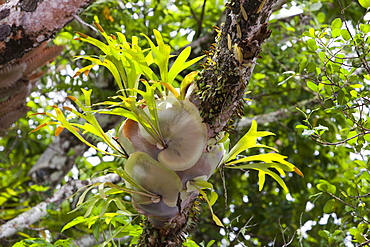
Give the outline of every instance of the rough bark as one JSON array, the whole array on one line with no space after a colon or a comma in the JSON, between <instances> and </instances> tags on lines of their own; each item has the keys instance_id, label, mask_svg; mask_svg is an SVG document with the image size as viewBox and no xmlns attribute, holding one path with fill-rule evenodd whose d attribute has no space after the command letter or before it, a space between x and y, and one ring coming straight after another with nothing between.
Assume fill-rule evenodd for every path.
<instances>
[{"instance_id":1,"label":"rough bark","mask_svg":"<svg viewBox=\"0 0 370 247\"><path fill-rule=\"evenodd\" d=\"M250 1L240 0L236 0L227 4L228 12L226 16L226 20L221 31L216 39L216 47L209 53L209 57L205 67L197 84L199 89L194 96L194 101L199 103L200 110L205 121L210 127L214 134L226 129L228 123L232 117L239 114L243 106L243 94L253 70L262 44L269 36L272 31L267 29L267 23L272 11L275 0L268 0L262 1L254 0Z\"/></svg>"},{"instance_id":2,"label":"rough bark","mask_svg":"<svg viewBox=\"0 0 370 247\"><path fill-rule=\"evenodd\" d=\"M226 129L229 122L233 116L237 115L242 108L244 91L251 75L263 42L269 37L271 31L267 29L267 23L272 11L275 0L267 0L263 1L253 0L233 0L227 6L226 20L216 39L216 43L215 48L208 53L208 59L197 83L198 89L193 94L191 98L194 103L198 105L204 120L209 126L212 133L211 135L215 135L221 131ZM162 246L173 247L182 245L183 238L181 237L196 220L196 214L197 206L194 200L183 213L160 229L153 228L147 221L145 224L144 231L139 246Z\"/></svg>"},{"instance_id":3,"label":"rough bark","mask_svg":"<svg viewBox=\"0 0 370 247\"><path fill-rule=\"evenodd\" d=\"M13 60L21 57L26 53L51 38L62 28L72 20L76 14L93 2L93 0L46 0L12 0L0 6L0 66L5 64Z\"/></svg>"}]
</instances>

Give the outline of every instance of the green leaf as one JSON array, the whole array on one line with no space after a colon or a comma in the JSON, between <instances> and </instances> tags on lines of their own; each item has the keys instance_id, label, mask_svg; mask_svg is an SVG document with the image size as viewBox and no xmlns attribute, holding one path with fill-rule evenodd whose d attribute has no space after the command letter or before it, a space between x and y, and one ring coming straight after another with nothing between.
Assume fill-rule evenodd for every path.
<instances>
[{"instance_id":1,"label":"green leaf","mask_svg":"<svg viewBox=\"0 0 370 247\"><path fill-rule=\"evenodd\" d=\"M364 139L369 142L370 142L370 134L366 134L365 136L364 134Z\"/></svg>"},{"instance_id":2,"label":"green leaf","mask_svg":"<svg viewBox=\"0 0 370 247\"><path fill-rule=\"evenodd\" d=\"M318 54L321 61L324 63L327 61L326 53L324 52L319 52Z\"/></svg>"},{"instance_id":3,"label":"green leaf","mask_svg":"<svg viewBox=\"0 0 370 247\"><path fill-rule=\"evenodd\" d=\"M299 69L299 73L302 73L305 68L306 68L308 60L305 58L300 62Z\"/></svg>"},{"instance_id":4,"label":"green leaf","mask_svg":"<svg viewBox=\"0 0 370 247\"><path fill-rule=\"evenodd\" d=\"M333 20L331 24L331 29L341 29L342 25L342 21L341 18L337 18Z\"/></svg>"},{"instance_id":5,"label":"green leaf","mask_svg":"<svg viewBox=\"0 0 370 247\"><path fill-rule=\"evenodd\" d=\"M313 39L308 39L306 43L308 48L310 48L308 49L314 52L317 50L317 45L315 40Z\"/></svg>"},{"instance_id":6,"label":"green leaf","mask_svg":"<svg viewBox=\"0 0 370 247\"><path fill-rule=\"evenodd\" d=\"M73 77L75 77L81 74L81 73L85 73L86 77L87 75L87 74L95 65L96 67L96 64L93 64L86 66L78 70Z\"/></svg>"},{"instance_id":7,"label":"green leaf","mask_svg":"<svg viewBox=\"0 0 370 247\"><path fill-rule=\"evenodd\" d=\"M342 29L341 31L341 35L343 38L343 39L347 41L351 39L351 36L348 30L346 29Z\"/></svg>"},{"instance_id":8,"label":"green leaf","mask_svg":"<svg viewBox=\"0 0 370 247\"><path fill-rule=\"evenodd\" d=\"M170 56L170 50L171 50L170 46L164 44L163 39L161 33L157 30L153 30L154 35L156 39L158 46L157 46L153 43L149 37L144 34L142 34L148 41L150 45L153 57L154 63L158 65L160 72L161 77L161 81L167 83L168 81L168 63Z\"/></svg>"},{"instance_id":9,"label":"green leaf","mask_svg":"<svg viewBox=\"0 0 370 247\"><path fill-rule=\"evenodd\" d=\"M335 206L335 201L336 203L335 199L331 199L327 201L323 208L323 212L329 214L334 212Z\"/></svg>"},{"instance_id":10,"label":"green leaf","mask_svg":"<svg viewBox=\"0 0 370 247\"><path fill-rule=\"evenodd\" d=\"M336 187L327 181L325 180L320 180L320 183L315 186L321 191L328 192L328 193L335 194L336 192Z\"/></svg>"},{"instance_id":11,"label":"green leaf","mask_svg":"<svg viewBox=\"0 0 370 247\"><path fill-rule=\"evenodd\" d=\"M233 166L226 166L227 168L236 169L253 169L258 171L259 185L259 191L261 191L263 187L265 180L265 175L267 174L276 180L283 189L287 192L289 192L289 191L285 183L281 178L281 177L274 172L268 169L271 168L275 168L276 164L277 163L252 163L254 164L249 164Z\"/></svg>"},{"instance_id":12,"label":"green leaf","mask_svg":"<svg viewBox=\"0 0 370 247\"><path fill-rule=\"evenodd\" d=\"M64 226L61 231L62 232L78 224L86 222L89 219L87 218L82 217L84 216L79 216L75 218Z\"/></svg>"},{"instance_id":13,"label":"green leaf","mask_svg":"<svg viewBox=\"0 0 370 247\"><path fill-rule=\"evenodd\" d=\"M187 91L190 85L194 80L195 78L198 74L198 72L194 71L188 74L187 74L183 80L180 85L180 100L184 100L186 96Z\"/></svg>"},{"instance_id":14,"label":"green leaf","mask_svg":"<svg viewBox=\"0 0 370 247\"><path fill-rule=\"evenodd\" d=\"M356 83L358 84L354 84L350 85L350 87L359 89L360 88L364 87L363 86L362 84ZM370 30L369 29L369 31L370 31Z\"/></svg>"},{"instance_id":15,"label":"green leaf","mask_svg":"<svg viewBox=\"0 0 370 247\"><path fill-rule=\"evenodd\" d=\"M213 189L213 185L210 183L209 182L200 180L201 181L195 181L193 184L199 188L202 189Z\"/></svg>"},{"instance_id":16,"label":"green leaf","mask_svg":"<svg viewBox=\"0 0 370 247\"><path fill-rule=\"evenodd\" d=\"M101 199L106 199L105 190L104 192L105 184L106 183L101 183L98 187L98 189L99 195Z\"/></svg>"},{"instance_id":17,"label":"green leaf","mask_svg":"<svg viewBox=\"0 0 370 247\"><path fill-rule=\"evenodd\" d=\"M324 22L326 18L325 13L321 12L320 11L317 15L317 19L319 23L324 23Z\"/></svg>"},{"instance_id":18,"label":"green leaf","mask_svg":"<svg viewBox=\"0 0 370 247\"><path fill-rule=\"evenodd\" d=\"M346 171L345 171L343 175L346 179L351 180L353 180L355 177L355 172L352 170L348 170Z\"/></svg>"},{"instance_id":19,"label":"green leaf","mask_svg":"<svg viewBox=\"0 0 370 247\"><path fill-rule=\"evenodd\" d=\"M24 240L23 240L14 244L13 247L56 247L45 240L40 238L29 238Z\"/></svg>"},{"instance_id":20,"label":"green leaf","mask_svg":"<svg viewBox=\"0 0 370 247\"><path fill-rule=\"evenodd\" d=\"M318 232L319 236L320 236L326 239L328 239L330 235L330 232L326 230L321 230Z\"/></svg>"},{"instance_id":21,"label":"green leaf","mask_svg":"<svg viewBox=\"0 0 370 247\"><path fill-rule=\"evenodd\" d=\"M101 200L100 197L94 197L85 202L87 210L86 211L84 215L85 218L89 216L94 208L95 208L95 204L99 202Z\"/></svg>"},{"instance_id":22,"label":"green leaf","mask_svg":"<svg viewBox=\"0 0 370 247\"><path fill-rule=\"evenodd\" d=\"M77 38L80 40L91 44L97 47L105 53L105 54L109 54L109 50L107 45L100 41L96 39L81 33L77 32L80 36L82 36L81 38Z\"/></svg>"},{"instance_id":23,"label":"green leaf","mask_svg":"<svg viewBox=\"0 0 370 247\"><path fill-rule=\"evenodd\" d=\"M73 239L61 239L57 240L54 244L54 246L59 247L69 247L76 246L73 243Z\"/></svg>"},{"instance_id":24,"label":"green leaf","mask_svg":"<svg viewBox=\"0 0 370 247\"><path fill-rule=\"evenodd\" d=\"M209 243L205 246L208 247L212 247L213 243L214 245L215 240L213 240L209 241Z\"/></svg>"},{"instance_id":25,"label":"green leaf","mask_svg":"<svg viewBox=\"0 0 370 247\"><path fill-rule=\"evenodd\" d=\"M359 3L363 8L368 9L370 6L370 0L359 0Z\"/></svg>"},{"instance_id":26,"label":"green leaf","mask_svg":"<svg viewBox=\"0 0 370 247\"><path fill-rule=\"evenodd\" d=\"M121 74L116 66L111 60L107 59L106 58L103 62L99 59L94 58L90 57L82 57L85 59L91 61L96 64L99 65L106 67L112 74L120 90L122 90L122 92L124 92L123 90L128 87L125 83L127 80L121 76Z\"/></svg>"},{"instance_id":27,"label":"green leaf","mask_svg":"<svg viewBox=\"0 0 370 247\"><path fill-rule=\"evenodd\" d=\"M313 28L309 28L308 34L310 35L308 36L314 38L315 36L315 29Z\"/></svg>"},{"instance_id":28,"label":"green leaf","mask_svg":"<svg viewBox=\"0 0 370 247\"><path fill-rule=\"evenodd\" d=\"M304 125L296 125L295 128L298 129L309 129L309 127Z\"/></svg>"},{"instance_id":29,"label":"green leaf","mask_svg":"<svg viewBox=\"0 0 370 247\"><path fill-rule=\"evenodd\" d=\"M351 187L350 186L347 190L348 197L349 196L358 196L358 192L355 188Z\"/></svg>"},{"instance_id":30,"label":"green leaf","mask_svg":"<svg viewBox=\"0 0 370 247\"><path fill-rule=\"evenodd\" d=\"M103 200L103 204L102 202L99 214L99 217L103 217L103 216L106 212L108 208L108 207L113 200L113 198L109 198L108 200Z\"/></svg>"},{"instance_id":31,"label":"green leaf","mask_svg":"<svg viewBox=\"0 0 370 247\"><path fill-rule=\"evenodd\" d=\"M312 91L317 92L318 92L318 87L314 82L310 81L309 82L308 80L307 85Z\"/></svg>"},{"instance_id":32,"label":"green leaf","mask_svg":"<svg viewBox=\"0 0 370 247\"><path fill-rule=\"evenodd\" d=\"M209 200L211 206L213 206L215 202L216 202L218 198L218 194L214 191L212 191L211 194L211 198Z\"/></svg>"},{"instance_id":33,"label":"green leaf","mask_svg":"<svg viewBox=\"0 0 370 247\"><path fill-rule=\"evenodd\" d=\"M172 84L174 80L179 73L187 68L193 64L197 62L203 58L205 56L202 56L198 57L186 62L186 61L190 55L191 49L190 45L181 52L171 67L168 74L168 79L167 83Z\"/></svg>"},{"instance_id":34,"label":"green leaf","mask_svg":"<svg viewBox=\"0 0 370 247\"><path fill-rule=\"evenodd\" d=\"M213 221L219 226L223 227L223 225L219 218L213 213L213 211L211 203L207 196L207 195L203 190L199 190L200 194L202 195L204 199L207 203L211 213Z\"/></svg>"},{"instance_id":35,"label":"green leaf","mask_svg":"<svg viewBox=\"0 0 370 247\"><path fill-rule=\"evenodd\" d=\"M314 72L316 73L317 64L313 62L310 62L310 64L309 62L306 68L306 69L308 73L312 73Z\"/></svg>"},{"instance_id":36,"label":"green leaf","mask_svg":"<svg viewBox=\"0 0 370 247\"><path fill-rule=\"evenodd\" d=\"M340 28L336 28L331 30L333 31L331 33L333 38L336 38L340 36L341 34L341 29Z\"/></svg>"},{"instance_id":37,"label":"green leaf","mask_svg":"<svg viewBox=\"0 0 370 247\"><path fill-rule=\"evenodd\" d=\"M275 135L273 133L265 131L257 131L257 123L254 119L249 130L237 143L230 151L229 153L225 155L221 163L225 163L232 160L236 158L237 155L246 150L250 148L257 147L264 147L269 148L277 152L278 151L274 148L263 145L257 144L257 138L271 135Z\"/></svg>"},{"instance_id":38,"label":"green leaf","mask_svg":"<svg viewBox=\"0 0 370 247\"><path fill-rule=\"evenodd\" d=\"M344 90L342 89L340 89L337 96L338 104L343 105L347 103Z\"/></svg>"},{"instance_id":39,"label":"green leaf","mask_svg":"<svg viewBox=\"0 0 370 247\"><path fill-rule=\"evenodd\" d=\"M249 156L244 158L238 159L234 161L228 163L225 165L233 165L239 163L251 162L258 161L262 161L268 164L270 168L274 168L277 169L282 176L286 176L284 171L292 172L293 171L297 172L299 175L303 176L303 174L292 164L286 161L287 156L284 156L277 153L265 153L267 154L262 154Z\"/></svg>"},{"instance_id":40,"label":"green leaf","mask_svg":"<svg viewBox=\"0 0 370 247\"><path fill-rule=\"evenodd\" d=\"M353 138L349 140L346 142L350 145L355 145L358 139L358 137L352 138L353 137L357 135L358 134L357 131L350 131L347 136L346 139Z\"/></svg>"},{"instance_id":41,"label":"green leaf","mask_svg":"<svg viewBox=\"0 0 370 247\"><path fill-rule=\"evenodd\" d=\"M360 30L365 33L366 33L370 32L370 24L360 24ZM369 0L366 1L369 1L370 2Z\"/></svg>"}]
</instances>

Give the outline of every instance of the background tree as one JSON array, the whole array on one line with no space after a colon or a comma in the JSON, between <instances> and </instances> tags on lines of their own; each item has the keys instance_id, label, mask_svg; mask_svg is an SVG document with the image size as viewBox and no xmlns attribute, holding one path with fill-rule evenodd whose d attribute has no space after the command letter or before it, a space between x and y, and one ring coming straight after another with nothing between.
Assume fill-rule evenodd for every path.
<instances>
[{"instance_id":1,"label":"background tree","mask_svg":"<svg viewBox=\"0 0 370 247\"><path fill-rule=\"evenodd\" d=\"M364 18L366 5L361 6L356 2L300 2L288 3L273 16L270 22L271 36L263 48L248 87L252 91L248 96L253 100L243 109L246 117L236 121L236 133L244 134L253 117L267 130L276 133L278 139L272 137L265 143L275 146L303 171L305 179L285 177L290 192L287 196L273 180L267 180L263 193L258 193L256 174L236 171L214 174L212 182L221 196L214 208L214 213L221 218L226 228L219 228L213 224L208 211L204 209L199 219L199 224L191 236L198 243L213 240L227 246L259 246L263 245L280 246L284 244L311 246L367 245L369 236L367 204L369 199L368 185L369 181L368 141L367 50L368 24ZM179 2L166 9L166 2L141 4L131 2L112 1L98 2L87 10L83 18L87 24L98 16L107 33L112 33L122 28L128 37L135 29L150 35L152 28L159 28L176 50L189 42L184 33L199 33L200 38L208 35L221 14L221 4L206 2ZM1 141L2 169L1 191L2 219L8 220L48 198L55 188L42 177L58 170L54 167L43 166L36 174L45 182L42 186L30 183L27 173L49 144L53 131L47 129L28 135L29 131L45 119L39 118L20 120ZM50 72L42 78L38 92L31 95L28 105L36 112L38 107L47 109L50 105L62 103L67 93L78 97L79 87L86 85L99 87L100 97L106 98L113 84L106 70L90 74L95 83L84 77L72 80L71 63L61 58L51 68ZM73 202L64 201L60 207L49 207L47 217L19 233L18 238L44 236L49 242L68 237L76 239L90 233L97 234L99 223L104 229L104 222L98 221L90 228L81 224L60 233L61 228L71 219L83 214L80 210L71 214L65 214L74 206ZM61 145L56 140L49 149L65 158L43 164L63 164L68 161L74 167L62 181L62 185L72 177L82 180L86 179L96 172L112 166L118 166L116 162L90 150L86 153ZM68 44L63 56L78 54L80 50L94 49L72 40L72 31L77 30L96 36L87 26L73 21L53 42ZM2 245L11 245L16 237L2 240ZM288 9L297 15L278 16ZM132 228L124 233L133 236L136 232ZM47 89L54 82L58 91ZM228 189L227 194L223 192L223 179ZM227 208L223 202L222 195L227 195ZM83 66L82 61L76 61L77 66ZM196 16L195 23L189 16ZM128 23L133 18L138 21ZM73 140L69 135L65 140ZM58 102L49 102L52 98Z\"/></svg>"}]
</instances>

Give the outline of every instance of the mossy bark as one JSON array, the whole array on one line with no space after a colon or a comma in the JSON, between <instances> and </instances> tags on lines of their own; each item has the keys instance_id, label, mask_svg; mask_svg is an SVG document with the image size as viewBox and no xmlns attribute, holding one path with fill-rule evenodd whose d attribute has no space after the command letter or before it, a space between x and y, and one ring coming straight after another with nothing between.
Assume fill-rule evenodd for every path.
<instances>
[{"instance_id":1,"label":"mossy bark","mask_svg":"<svg viewBox=\"0 0 370 247\"><path fill-rule=\"evenodd\" d=\"M235 0L227 5L227 15L225 23L216 39L216 45L214 49L209 52L206 64L197 83L198 87L198 91L193 95L193 100L199 103L199 107L201 111L201 115L214 133L215 134L227 128L231 119L242 112L244 92L257 60L263 42L270 36L271 30L267 29L267 23L271 14L275 0Z\"/></svg>"},{"instance_id":2,"label":"mossy bark","mask_svg":"<svg viewBox=\"0 0 370 247\"><path fill-rule=\"evenodd\" d=\"M272 31L267 29L267 23L276 0L234 0L227 4L226 20L217 37L215 47L207 53L207 61L203 70L197 82L197 89L190 98L200 109L201 115L211 131L211 136L213 136L229 127L231 119L242 112L244 91L248 83L263 43L269 36ZM152 227L149 221L144 221L144 230L138 246L152 247L150 246L164 246L169 247L182 246L186 234L196 223L196 219L199 201L196 199L190 203L182 212L174 218L169 220L168 224L159 229Z\"/></svg>"}]
</instances>

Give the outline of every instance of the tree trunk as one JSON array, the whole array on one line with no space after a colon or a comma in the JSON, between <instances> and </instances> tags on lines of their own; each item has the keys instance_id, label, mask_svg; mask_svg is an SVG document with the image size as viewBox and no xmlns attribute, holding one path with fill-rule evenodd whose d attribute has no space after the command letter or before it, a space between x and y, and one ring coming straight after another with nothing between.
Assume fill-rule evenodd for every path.
<instances>
[{"instance_id":1,"label":"tree trunk","mask_svg":"<svg viewBox=\"0 0 370 247\"><path fill-rule=\"evenodd\" d=\"M202 116L211 129L216 134L227 128L229 122L233 116L238 116L242 111L244 103L243 98L244 92L255 65L262 44L269 36L272 31L267 29L267 23L271 14L275 0L268 0L262 1L254 0L250 1L242 0L235 0L227 5L227 12L225 24L216 39L216 47L209 52L209 58L198 82L198 90L193 96L194 102L199 102L199 106Z\"/></svg>"},{"instance_id":2,"label":"tree trunk","mask_svg":"<svg viewBox=\"0 0 370 247\"><path fill-rule=\"evenodd\" d=\"M76 14L93 2L93 0L72 0L68 1L60 0L10 0L8 3L0 2L0 108L0 136L6 135L9 126L27 113L26 100L32 89L35 85L37 79L41 74L34 71L45 64L61 53L63 46L45 47L47 41L72 20Z\"/></svg>"},{"instance_id":3,"label":"tree trunk","mask_svg":"<svg viewBox=\"0 0 370 247\"><path fill-rule=\"evenodd\" d=\"M83 9L93 2L93 0L46 0L12 0L0 6L0 66L4 65L12 60L20 58L26 53L53 37L57 32L74 19L74 15L79 13Z\"/></svg>"},{"instance_id":4,"label":"tree trunk","mask_svg":"<svg viewBox=\"0 0 370 247\"><path fill-rule=\"evenodd\" d=\"M194 103L198 105L205 123L207 123L214 135L227 128L232 117L241 113L243 105L243 95L254 67L263 42L269 37L271 30L267 30L267 23L271 14L275 0L233 0L227 6L226 20L216 39L216 47L208 53L208 58L204 69L200 74L200 78L197 82L198 89L193 94L191 98ZM153 228L149 222L145 222L144 230L140 241L139 246L165 246L169 247L182 246L185 234L195 224L199 201L193 200L177 217L160 229Z\"/></svg>"}]
</instances>

